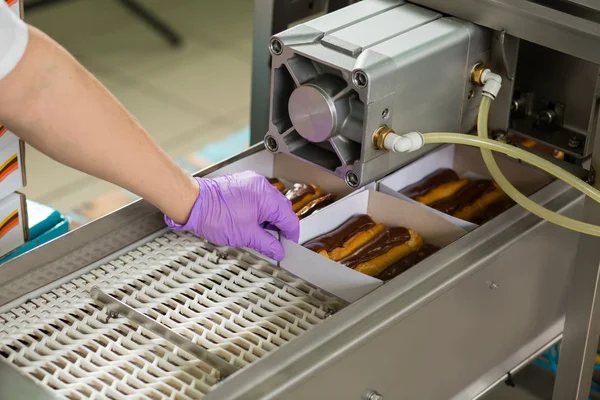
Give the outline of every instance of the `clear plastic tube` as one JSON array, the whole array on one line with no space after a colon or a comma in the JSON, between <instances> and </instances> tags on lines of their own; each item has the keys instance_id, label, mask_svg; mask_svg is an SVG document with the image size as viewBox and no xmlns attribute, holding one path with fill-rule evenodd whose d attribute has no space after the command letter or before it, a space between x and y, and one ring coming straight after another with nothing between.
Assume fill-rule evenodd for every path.
<instances>
[{"instance_id":1,"label":"clear plastic tube","mask_svg":"<svg viewBox=\"0 0 600 400\"><path fill-rule=\"evenodd\" d=\"M492 150L516 158L533 165L551 174L557 178L565 182L596 201L600 203L600 191L591 186L554 164L531 153L507 144L492 140L487 137L488 127L487 121L492 99L484 95L481 103L478 118L478 137L456 133L427 133L423 135L425 144L451 143L472 146L481 148L483 159L492 177L504 192L522 207L536 215L550 222L568 229L595 236L600 236L600 226L593 225L566 217L549 210L531 200L512 185L500 170L492 154Z\"/></svg>"}]
</instances>

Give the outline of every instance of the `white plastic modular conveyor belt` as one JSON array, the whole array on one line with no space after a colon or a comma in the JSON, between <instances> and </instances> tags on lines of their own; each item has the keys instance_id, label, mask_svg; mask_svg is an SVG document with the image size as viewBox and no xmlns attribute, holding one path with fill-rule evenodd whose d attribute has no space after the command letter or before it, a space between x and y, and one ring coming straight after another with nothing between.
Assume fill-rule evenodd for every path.
<instances>
[{"instance_id":1,"label":"white plastic modular conveyor belt","mask_svg":"<svg viewBox=\"0 0 600 400\"><path fill-rule=\"evenodd\" d=\"M107 321L107 312L90 298L89 290L96 286L237 367L242 368L283 345L325 319L332 310L330 301L336 301L295 278L272 276L280 272L260 270L259 260L253 265L241 258L219 259L217 249L203 240L188 234L166 233L134 250L20 305L0 314L0 353L6 361L64 398L73 399L126 399L133 395L140 399L202 399L217 382L218 374L209 366L138 325L120 317Z\"/></svg>"}]
</instances>

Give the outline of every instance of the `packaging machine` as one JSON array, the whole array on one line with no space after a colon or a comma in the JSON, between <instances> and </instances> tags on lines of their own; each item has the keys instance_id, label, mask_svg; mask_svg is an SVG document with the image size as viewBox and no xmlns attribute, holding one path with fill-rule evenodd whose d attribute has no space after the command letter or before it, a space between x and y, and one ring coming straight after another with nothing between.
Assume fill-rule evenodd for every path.
<instances>
[{"instance_id":1,"label":"packaging machine","mask_svg":"<svg viewBox=\"0 0 600 400\"><path fill-rule=\"evenodd\" d=\"M529 149L590 183L595 181L600 144L594 141L599 119L600 8L589 1L467 0L364 0L270 37L263 45L272 53L269 127L263 142L198 174L209 177L248 169L289 182L315 183L340 199L301 222L301 242L324 232L352 213L367 213L414 228L443 249L386 283L331 262L296 244L283 241L287 256L279 265L248 250L219 247L193 235L168 232L157 209L141 200L0 266L0 399L127 399L465 399L479 399L562 338L562 355L554 393L555 399L587 399L599 333L596 306L600 249L598 239L555 226L516 206L481 226L462 224L398 196L399 182L420 179L427 170L443 166L480 176L488 174L479 151L458 146L426 146L417 152L402 154L377 148L377 132L473 131L482 91L473 75L482 64L501 76L504 83L493 105L488 124L496 139L519 146L516 137L534 140L565 155L559 159L535 149ZM566 216L600 224L600 206L560 181L517 161L497 155L499 167L516 186L537 203ZM268 2L257 1L257 12Z\"/></svg>"}]
</instances>

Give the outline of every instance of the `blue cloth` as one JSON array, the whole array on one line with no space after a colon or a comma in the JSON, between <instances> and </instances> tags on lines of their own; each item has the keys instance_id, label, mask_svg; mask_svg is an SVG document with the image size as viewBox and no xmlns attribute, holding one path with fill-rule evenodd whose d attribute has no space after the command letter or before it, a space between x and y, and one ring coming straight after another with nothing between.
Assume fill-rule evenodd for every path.
<instances>
[{"instance_id":1,"label":"blue cloth","mask_svg":"<svg viewBox=\"0 0 600 400\"><path fill-rule=\"evenodd\" d=\"M47 206L28 200L27 201L28 222L30 234L30 240L26 243L8 254L0 258L0 263L3 263L35 248L64 234L69 231L69 221L57 211Z\"/></svg>"},{"instance_id":2,"label":"blue cloth","mask_svg":"<svg viewBox=\"0 0 600 400\"><path fill-rule=\"evenodd\" d=\"M64 219L58 211L48 206L29 200L27 200L27 208L29 231L29 237L31 241L44 233L50 230Z\"/></svg>"}]
</instances>

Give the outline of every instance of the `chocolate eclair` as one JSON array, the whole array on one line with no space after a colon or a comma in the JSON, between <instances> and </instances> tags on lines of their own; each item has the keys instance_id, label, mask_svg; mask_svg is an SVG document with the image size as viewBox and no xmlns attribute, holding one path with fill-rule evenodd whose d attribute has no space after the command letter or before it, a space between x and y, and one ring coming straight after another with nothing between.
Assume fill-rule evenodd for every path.
<instances>
[{"instance_id":1,"label":"chocolate eclair","mask_svg":"<svg viewBox=\"0 0 600 400\"><path fill-rule=\"evenodd\" d=\"M485 194L476 200L473 204L466 206L462 209L452 214L457 217L468 221L478 225L482 225L512 207L515 203L502 191L498 187L493 191Z\"/></svg>"},{"instance_id":2,"label":"chocolate eclair","mask_svg":"<svg viewBox=\"0 0 600 400\"><path fill-rule=\"evenodd\" d=\"M292 203L292 208L294 212L297 212L305 206L311 201L323 196L321 189L315 185L296 183L293 187L286 192L285 195Z\"/></svg>"},{"instance_id":3,"label":"chocolate eclair","mask_svg":"<svg viewBox=\"0 0 600 400\"><path fill-rule=\"evenodd\" d=\"M268 178L269 183L279 190L282 194L283 193L286 191L285 185L276 178Z\"/></svg>"},{"instance_id":4,"label":"chocolate eclair","mask_svg":"<svg viewBox=\"0 0 600 400\"><path fill-rule=\"evenodd\" d=\"M341 262L350 267L354 266L355 270L370 276L377 276L388 267L421 248L423 244L423 239L418 233L406 228L389 228L359 251Z\"/></svg>"},{"instance_id":5,"label":"chocolate eclair","mask_svg":"<svg viewBox=\"0 0 600 400\"><path fill-rule=\"evenodd\" d=\"M482 215L474 218L470 221L476 224L481 225L489 221L502 213L506 211L516 204L510 197L504 195L504 197L494 202L487 207Z\"/></svg>"},{"instance_id":6,"label":"chocolate eclair","mask_svg":"<svg viewBox=\"0 0 600 400\"><path fill-rule=\"evenodd\" d=\"M497 188L491 180L475 180L470 182L452 196L429 205L433 208L441 212L452 215L458 210L472 203L477 199L487 193L493 191Z\"/></svg>"},{"instance_id":7,"label":"chocolate eclair","mask_svg":"<svg viewBox=\"0 0 600 400\"><path fill-rule=\"evenodd\" d=\"M424 178L420 181L408 186L400 191L400 193L416 201L425 205L430 205L453 195L469 183L468 179L460 179L455 171L448 169L438 169Z\"/></svg>"},{"instance_id":8,"label":"chocolate eclair","mask_svg":"<svg viewBox=\"0 0 600 400\"><path fill-rule=\"evenodd\" d=\"M336 196L332 194L328 194L318 198L310 202L296 213L300 220L307 217L311 215L315 212L331 204L336 200Z\"/></svg>"},{"instance_id":9,"label":"chocolate eclair","mask_svg":"<svg viewBox=\"0 0 600 400\"><path fill-rule=\"evenodd\" d=\"M459 207L454 209L450 214L457 218L467 221L472 222L483 217L490 206L496 202L504 200L507 196L493 181L489 181L484 185L482 182L482 186L485 186L485 190L482 190L479 196L468 198L461 204L459 198Z\"/></svg>"},{"instance_id":10,"label":"chocolate eclair","mask_svg":"<svg viewBox=\"0 0 600 400\"><path fill-rule=\"evenodd\" d=\"M371 217L365 214L360 214L352 217L336 229L328 233L307 242L303 245L310 250L329 258L334 261L338 261L348 256L380 234L384 232L385 228L383 224L379 224L374 222Z\"/></svg>"},{"instance_id":11,"label":"chocolate eclair","mask_svg":"<svg viewBox=\"0 0 600 400\"><path fill-rule=\"evenodd\" d=\"M411 236L409 230L403 227L393 227L386 230L366 245L359 249L349 256L339 262L350 268L354 268L361 264L389 251L393 247L403 244L410 240Z\"/></svg>"},{"instance_id":12,"label":"chocolate eclair","mask_svg":"<svg viewBox=\"0 0 600 400\"><path fill-rule=\"evenodd\" d=\"M457 181L459 180L458 174L453 169L438 169L421 180L406 187L400 191L400 193L412 199L424 195L439 186L445 184Z\"/></svg>"},{"instance_id":13,"label":"chocolate eclair","mask_svg":"<svg viewBox=\"0 0 600 400\"><path fill-rule=\"evenodd\" d=\"M424 244L420 249L409 254L403 258L389 266L380 273L377 278L384 281L390 280L401 274L439 250L439 248L430 244Z\"/></svg>"}]
</instances>

